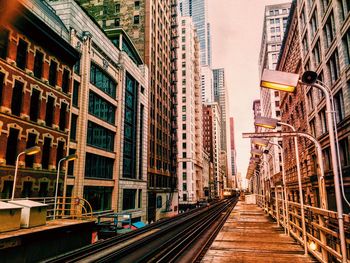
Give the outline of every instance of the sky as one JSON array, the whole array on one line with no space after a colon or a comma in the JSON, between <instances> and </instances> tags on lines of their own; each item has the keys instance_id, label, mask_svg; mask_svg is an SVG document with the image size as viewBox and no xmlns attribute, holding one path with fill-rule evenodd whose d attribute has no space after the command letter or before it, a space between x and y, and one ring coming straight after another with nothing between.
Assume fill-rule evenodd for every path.
<instances>
[{"instance_id":1,"label":"sky","mask_svg":"<svg viewBox=\"0 0 350 263\"><path fill-rule=\"evenodd\" d=\"M265 5L289 2L288 0L209 0L209 22L211 23L213 68L224 68L228 92L229 110L229 117L234 117L235 125L235 140L237 155L237 170L245 177L246 172L250 156L250 139L242 139L242 132L254 132L252 103L254 99L259 99L259 86L258 61L261 42Z\"/></svg>"}]
</instances>

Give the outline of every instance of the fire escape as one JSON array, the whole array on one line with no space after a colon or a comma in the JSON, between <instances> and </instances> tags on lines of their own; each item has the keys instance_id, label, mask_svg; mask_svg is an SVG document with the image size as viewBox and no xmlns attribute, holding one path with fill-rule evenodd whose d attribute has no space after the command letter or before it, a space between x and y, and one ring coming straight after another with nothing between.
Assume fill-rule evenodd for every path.
<instances>
[{"instance_id":1,"label":"fire escape","mask_svg":"<svg viewBox=\"0 0 350 263\"><path fill-rule=\"evenodd\" d=\"M171 77L170 84L172 105L171 114L171 155L171 180L169 201L167 204L166 210L169 211L171 210L172 201L174 193L177 191L177 137L177 83L177 59L178 37L178 28L177 5L177 0L171 0L171 54L171 73L170 71Z\"/></svg>"}]
</instances>

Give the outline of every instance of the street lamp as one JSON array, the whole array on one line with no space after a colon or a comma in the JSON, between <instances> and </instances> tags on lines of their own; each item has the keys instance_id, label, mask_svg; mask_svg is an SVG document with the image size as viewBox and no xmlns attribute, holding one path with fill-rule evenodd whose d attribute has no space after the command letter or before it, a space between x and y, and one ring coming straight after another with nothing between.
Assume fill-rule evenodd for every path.
<instances>
[{"instance_id":1,"label":"street lamp","mask_svg":"<svg viewBox=\"0 0 350 263\"><path fill-rule=\"evenodd\" d=\"M343 263L347 262L347 251L345 235L344 228L343 215L343 211L342 198L340 190L338 158L334 133L333 116L332 117L333 111L331 101L331 92L325 87L317 83L316 82L318 76L316 72L310 71L305 71L302 76L301 81L299 81L299 76L297 74L278 71L273 71L265 69L262 76L261 81L261 87L282 91L293 92L299 82L302 84L309 85L316 88L320 89L325 95L326 107L327 123L329 128L329 139L332 159L332 163L334 178L335 193L336 197L337 214L339 227L339 231L342 259ZM295 82L297 75L298 77L297 81Z\"/></svg>"},{"instance_id":2,"label":"street lamp","mask_svg":"<svg viewBox=\"0 0 350 263\"><path fill-rule=\"evenodd\" d=\"M307 239L306 230L305 219L303 195L302 183L299 155L298 142L297 137L294 137L294 142L296 159L297 173L298 177L299 195L301 210L302 228L304 243L304 251L305 255L308 253L307 248ZM276 119L258 116L255 119L255 125L257 126L274 129L277 127L277 124L291 128L294 133L296 131L295 127L289 124L281 122L280 121Z\"/></svg>"},{"instance_id":3,"label":"street lamp","mask_svg":"<svg viewBox=\"0 0 350 263\"><path fill-rule=\"evenodd\" d=\"M16 183L18 170L18 165L20 156L24 154L27 155L33 155L37 153L41 150L39 146L33 146L33 147L26 149L23 152L19 153L16 159L16 164L15 169L14 180L13 184L11 200L13 201L14 199Z\"/></svg>"},{"instance_id":4,"label":"street lamp","mask_svg":"<svg viewBox=\"0 0 350 263\"><path fill-rule=\"evenodd\" d=\"M261 79L260 86L264 88L272 89L282 91L290 92L294 92L299 80L299 76L298 74L290 73L279 71L264 69Z\"/></svg>"},{"instance_id":5,"label":"street lamp","mask_svg":"<svg viewBox=\"0 0 350 263\"><path fill-rule=\"evenodd\" d=\"M56 212L57 199L58 191L58 183L59 179L60 171L61 162L65 161L69 161L74 160L78 158L77 154L74 154L67 156L59 160L58 165L56 180L55 198L54 199L54 209L53 220L55 220Z\"/></svg>"}]
</instances>

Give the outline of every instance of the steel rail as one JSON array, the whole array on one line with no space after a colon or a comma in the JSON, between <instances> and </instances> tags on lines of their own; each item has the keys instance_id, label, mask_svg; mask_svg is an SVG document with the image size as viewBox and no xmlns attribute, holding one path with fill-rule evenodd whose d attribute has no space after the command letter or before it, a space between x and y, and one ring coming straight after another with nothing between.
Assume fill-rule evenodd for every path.
<instances>
[{"instance_id":1,"label":"steel rail","mask_svg":"<svg viewBox=\"0 0 350 263\"><path fill-rule=\"evenodd\" d=\"M133 262L168 262L168 259L158 259L163 256L171 253L171 250L175 251L184 244L181 240L186 239L187 241L189 236L194 237L196 233L202 232L210 226L209 222L213 223L214 219L218 219L222 215L223 211L227 211L228 207L234 207L233 202L224 201L219 203L214 207L210 207L209 213L202 212L202 213L193 217L191 221L187 220L186 225L179 233L171 234L170 231L175 231L180 227L176 226L170 226L149 236L143 238L131 244L113 252L101 256L97 255L98 259L94 258L93 261L98 263L107 262L124 262L128 261L127 257L133 254L133 257L137 257L137 260L133 259ZM140 253L140 249L144 249L146 245L148 245L160 238L165 236L170 234L170 238L168 239L161 245L151 249L147 254L143 254L138 257L136 253ZM189 243L193 243L196 239L195 238ZM86 258L88 263L90 259ZM174 246L178 244L177 248Z\"/></svg>"},{"instance_id":2,"label":"steel rail","mask_svg":"<svg viewBox=\"0 0 350 263\"><path fill-rule=\"evenodd\" d=\"M86 246L57 256L46 259L41 262L46 263L56 263L63 262L68 263L77 261L100 252L108 248L112 247L125 241L132 238L136 237L141 234L148 232L160 227L168 224L172 224L181 219L191 218L201 212L204 208L198 208L191 211L183 213L171 218L159 221L128 233L113 237L107 239L96 243L92 244ZM213 206L214 206L218 203L214 203Z\"/></svg>"}]
</instances>

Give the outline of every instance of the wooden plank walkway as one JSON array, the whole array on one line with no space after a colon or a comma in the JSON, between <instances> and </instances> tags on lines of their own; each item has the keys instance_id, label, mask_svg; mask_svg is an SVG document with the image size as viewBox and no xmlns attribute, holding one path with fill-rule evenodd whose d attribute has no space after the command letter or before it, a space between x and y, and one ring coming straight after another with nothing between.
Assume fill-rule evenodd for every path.
<instances>
[{"instance_id":1,"label":"wooden plank walkway","mask_svg":"<svg viewBox=\"0 0 350 263\"><path fill-rule=\"evenodd\" d=\"M300 262L318 262L310 256L304 256L303 247L298 244L294 239L285 235L283 229L277 226L277 224L256 205L249 204L245 204L244 201L239 201L208 251L202 261L203 263L216 262L214 263L239 262L250 263L262 262L266 263L275 262L291 262L295 263Z\"/></svg>"}]
</instances>

